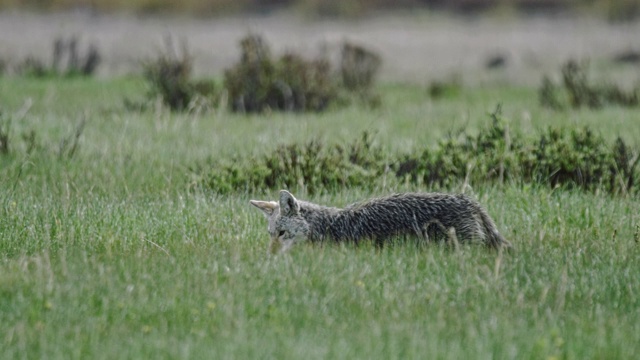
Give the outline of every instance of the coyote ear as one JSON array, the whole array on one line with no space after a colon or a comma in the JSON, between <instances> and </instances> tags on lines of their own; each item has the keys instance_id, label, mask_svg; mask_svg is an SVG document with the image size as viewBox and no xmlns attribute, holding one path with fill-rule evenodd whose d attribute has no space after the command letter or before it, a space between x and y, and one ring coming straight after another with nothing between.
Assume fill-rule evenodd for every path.
<instances>
[{"instance_id":1,"label":"coyote ear","mask_svg":"<svg viewBox=\"0 0 640 360\"><path fill-rule=\"evenodd\" d=\"M273 214L278 205L279 204L273 201L266 201L250 200L250 203L254 206L263 211L264 215L268 218L269 217Z\"/></svg>"},{"instance_id":2,"label":"coyote ear","mask_svg":"<svg viewBox=\"0 0 640 360\"><path fill-rule=\"evenodd\" d=\"M297 214L299 211L299 205L297 200L292 194L285 190L280 190L280 196L279 203L281 214L285 216L289 216Z\"/></svg>"}]
</instances>

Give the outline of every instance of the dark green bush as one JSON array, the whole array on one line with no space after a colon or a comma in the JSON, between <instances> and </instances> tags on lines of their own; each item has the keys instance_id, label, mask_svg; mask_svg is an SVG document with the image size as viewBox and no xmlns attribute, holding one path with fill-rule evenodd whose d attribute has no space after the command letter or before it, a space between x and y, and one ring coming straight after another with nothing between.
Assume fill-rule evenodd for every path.
<instances>
[{"instance_id":1,"label":"dark green bush","mask_svg":"<svg viewBox=\"0 0 640 360\"><path fill-rule=\"evenodd\" d=\"M0 113L0 155L5 155L9 154L9 143L10 135L9 137L10 129L10 120Z\"/></svg>"},{"instance_id":2,"label":"dark green bush","mask_svg":"<svg viewBox=\"0 0 640 360\"><path fill-rule=\"evenodd\" d=\"M177 111L185 110L192 102L196 97L200 96L214 101L215 93L215 86L213 82L205 80L195 81L191 79L191 74L193 65L191 56L188 53L186 46L183 46L182 55L178 55L172 48L170 39L168 39L166 45L166 50L162 52L154 59L143 64L143 74L150 86L150 97L154 98L159 96L165 105L171 109Z\"/></svg>"},{"instance_id":3,"label":"dark green bush","mask_svg":"<svg viewBox=\"0 0 640 360\"><path fill-rule=\"evenodd\" d=\"M440 186L451 186L462 180L477 182L497 181L502 183L506 179L511 179L519 177L518 154L522 151L523 145L520 137L510 133L506 121L501 114L501 110L499 106L490 116L492 120L492 126L481 130L477 135L471 135L461 130L458 134L450 135L439 142L435 149L424 149L418 156L404 155L395 166L397 176L420 184L436 184Z\"/></svg>"},{"instance_id":4,"label":"dark green bush","mask_svg":"<svg viewBox=\"0 0 640 360\"><path fill-rule=\"evenodd\" d=\"M54 72L49 68L40 60L32 56L28 56L19 64L17 68L17 72L23 76L32 77L42 77L53 76Z\"/></svg>"},{"instance_id":5,"label":"dark green bush","mask_svg":"<svg viewBox=\"0 0 640 360\"><path fill-rule=\"evenodd\" d=\"M77 75L88 76L92 75L101 61L101 57L95 45L91 44L88 47L84 56L78 51L78 38L74 36L67 39L59 38L54 41L54 53L52 69L57 73L69 76ZM66 56L67 61L66 65L62 63Z\"/></svg>"},{"instance_id":6,"label":"dark green bush","mask_svg":"<svg viewBox=\"0 0 640 360\"><path fill-rule=\"evenodd\" d=\"M353 94L368 105L377 105L380 100L371 91L380 62L379 56L359 46L348 44L344 44L341 72L342 80L337 79L328 60L324 58L309 60L290 52L276 58L272 56L266 42L259 35L251 34L241 40L240 45L242 53L239 63L224 72L224 86L228 92L230 108L234 111L243 112L261 112L267 110L294 111L322 111L334 103L346 102L350 99L344 95ZM340 85L344 88L342 92Z\"/></svg>"},{"instance_id":7,"label":"dark green bush","mask_svg":"<svg viewBox=\"0 0 640 360\"><path fill-rule=\"evenodd\" d=\"M26 57L22 63L18 65L17 72L25 76L39 77L58 76L63 76L67 77L76 76L89 76L93 75L101 61L101 57L97 48L94 44L90 44L83 55L79 49L79 41L77 37L73 36L67 39L63 38L57 38L54 40L52 62L49 66L43 61L31 56Z\"/></svg>"},{"instance_id":8,"label":"dark green bush","mask_svg":"<svg viewBox=\"0 0 640 360\"><path fill-rule=\"evenodd\" d=\"M463 182L473 184L498 183L530 183L558 187L577 188L589 191L602 191L614 194L625 194L639 191L638 168L640 156L637 150L630 147L619 137L611 146L600 136L587 128L571 130L549 128L532 141L510 131L506 120L502 117L499 108L491 114L492 124L474 136L462 130L442 140L433 148L418 149L415 153L399 155L387 154L379 147L372 145L371 136L367 133L350 145L328 145L318 140L302 144L279 145L273 152L259 157L214 161L191 168L194 186L209 188L217 192L247 191L252 192L281 188L300 188L312 193L328 189L353 186L373 188L381 185L383 174L395 174L397 181L429 186L454 187Z\"/></svg>"},{"instance_id":9,"label":"dark green bush","mask_svg":"<svg viewBox=\"0 0 640 360\"><path fill-rule=\"evenodd\" d=\"M619 136L613 146L613 157L615 166L611 170L619 175L612 179L611 188L616 188L617 185L625 192L629 190L633 190L636 185L636 175L638 175L636 169L640 161L640 154L625 143Z\"/></svg>"},{"instance_id":10,"label":"dark green bush","mask_svg":"<svg viewBox=\"0 0 640 360\"><path fill-rule=\"evenodd\" d=\"M268 106L267 102L268 100L276 67L271 58L270 51L268 47L262 38L256 35L249 35L240 41L241 53L241 59L239 63L230 69L226 70L224 76L224 86L228 93L230 108L235 111L257 112Z\"/></svg>"},{"instance_id":11,"label":"dark green bush","mask_svg":"<svg viewBox=\"0 0 640 360\"><path fill-rule=\"evenodd\" d=\"M287 53L277 59L272 58L268 47L265 42L260 36L251 34L240 41L242 53L240 62L224 73L224 85L228 93L231 110L243 112L260 112L266 110L299 111L322 111L332 102L337 99L337 88L332 78L330 64L326 59L307 60L293 53Z\"/></svg>"},{"instance_id":12,"label":"dark green bush","mask_svg":"<svg viewBox=\"0 0 640 360\"><path fill-rule=\"evenodd\" d=\"M380 56L372 51L362 46L346 42L342 45L340 71L342 76L343 86L348 90L356 92L368 92L373 85L382 62Z\"/></svg>"},{"instance_id":13,"label":"dark green bush","mask_svg":"<svg viewBox=\"0 0 640 360\"><path fill-rule=\"evenodd\" d=\"M366 131L360 139L347 146L337 144L328 145L317 139L301 144L280 145L271 153L258 157L247 159L215 160L203 166L198 166L191 169L194 185L209 188L220 193L226 193L234 191L257 191L276 188L296 188L303 189L309 193L315 193L322 190L356 186L364 187L373 185L385 169L382 150L373 145L371 137Z\"/></svg>"},{"instance_id":14,"label":"dark green bush","mask_svg":"<svg viewBox=\"0 0 640 360\"><path fill-rule=\"evenodd\" d=\"M176 110L181 110L187 107L191 100L193 95L192 85L190 81L190 77L192 69L192 63L190 58L185 54L180 58L175 58L166 54L162 54L154 60L144 64L144 76L151 86L151 96L160 96L165 104L170 108Z\"/></svg>"},{"instance_id":15,"label":"dark green bush","mask_svg":"<svg viewBox=\"0 0 640 360\"><path fill-rule=\"evenodd\" d=\"M628 49L617 54L611 59L614 63L619 64L627 64L632 65L639 64L640 62L640 52L630 49Z\"/></svg>"},{"instance_id":16,"label":"dark green bush","mask_svg":"<svg viewBox=\"0 0 640 360\"><path fill-rule=\"evenodd\" d=\"M508 58L506 55L502 54L495 54L489 57L488 57L486 61L485 62L485 68L488 70L494 70L503 68L507 66L508 64Z\"/></svg>"},{"instance_id":17,"label":"dark green bush","mask_svg":"<svg viewBox=\"0 0 640 360\"><path fill-rule=\"evenodd\" d=\"M610 191L615 191L619 189L611 187L616 175L612 149L606 144L603 138L587 128L565 131L558 129L549 129L542 134L527 156L521 162L525 178L531 181L546 183L553 187L558 186L580 187L589 190L593 190L603 187Z\"/></svg>"},{"instance_id":18,"label":"dark green bush","mask_svg":"<svg viewBox=\"0 0 640 360\"><path fill-rule=\"evenodd\" d=\"M526 143L521 136L510 132L498 110L491 114L493 121L491 126L481 130L477 136L463 134L440 141L435 150L425 149L418 156L404 155L395 166L396 175L411 182L449 186L464 180L473 183L498 182L509 181L521 183L531 183L546 184L550 186L576 187L591 191L602 190L612 193L625 193L638 187L636 180L636 169L640 156L619 137L613 145L608 145L603 138L587 128L570 130L562 129L549 129L542 133L534 143Z\"/></svg>"},{"instance_id":19,"label":"dark green bush","mask_svg":"<svg viewBox=\"0 0 640 360\"><path fill-rule=\"evenodd\" d=\"M445 98L452 98L457 96L461 92L462 86L460 79L457 77L452 77L451 79L445 80L436 80L431 82L428 87L427 91L430 98L435 100Z\"/></svg>"},{"instance_id":20,"label":"dark green bush","mask_svg":"<svg viewBox=\"0 0 640 360\"><path fill-rule=\"evenodd\" d=\"M323 110L333 101L337 98L336 88L331 78L330 65L328 61L324 59L319 59L308 61L293 53L289 53L280 58L277 68L279 72L276 77L280 79L275 82L276 87L280 89L280 93L276 92L276 108L290 111L297 110L319 111Z\"/></svg>"},{"instance_id":21,"label":"dark green bush","mask_svg":"<svg viewBox=\"0 0 640 360\"><path fill-rule=\"evenodd\" d=\"M560 110L564 108L563 102L559 93L560 91L560 87L553 83L553 82L547 75L543 76L541 87L538 92L540 104L544 107L549 108L555 110Z\"/></svg>"},{"instance_id":22,"label":"dark green bush","mask_svg":"<svg viewBox=\"0 0 640 360\"><path fill-rule=\"evenodd\" d=\"M597 109L607 106L614 105L628 107L636 107L640 105L640 100L637 88L627 92L616 85L610 84L592 84L589 79L588 74L588 63L581 64L572 60L563 65L561 70L563 82L562 84L567 96L570 106L574 108L588 107L592 109ZM541 105L555 109L560 109L564 107L563 103L556 91L557 87L545 75L539 93Z\"/></svg>"}]
</instances>

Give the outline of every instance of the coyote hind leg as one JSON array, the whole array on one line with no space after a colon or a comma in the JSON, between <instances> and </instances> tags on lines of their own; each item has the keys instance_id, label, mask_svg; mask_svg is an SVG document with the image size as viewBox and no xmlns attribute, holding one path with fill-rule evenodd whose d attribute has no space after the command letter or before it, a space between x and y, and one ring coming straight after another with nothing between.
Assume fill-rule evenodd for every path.
<instances>
[{"instance_id":1,"label":"coyote hind leg","mask_svg":"<svg viewBox=\"0 0 640 360\"><path fill-rule=\"evenodd\" d=\"M457 236L456 231L454 227L447 227L442 224L442 222L437 219L433 219L424 224L421 230L423 239L424 238L427 243L432 241L431 237L429 234L429 229L431 225L436 225L442 234L442 237L449 241L447 242L457 250L459 246L459 242ZM437 240L437 233L433 233L433 241Z\"/></svg>"}]
</instances>

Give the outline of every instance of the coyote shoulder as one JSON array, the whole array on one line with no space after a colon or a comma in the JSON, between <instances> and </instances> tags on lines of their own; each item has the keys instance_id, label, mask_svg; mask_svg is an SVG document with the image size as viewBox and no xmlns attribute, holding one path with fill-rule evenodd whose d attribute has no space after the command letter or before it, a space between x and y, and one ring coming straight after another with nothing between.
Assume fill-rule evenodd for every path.
<instances>
[{"instance_id":1,"label":"coyote shoulder","mask_svg":"<svg viewBox=\"0 0 640 360\"><path fill-rule=\"evenodd\" d=\"M250 203L260 209L268 219L268 229L271 239L270 251L286 251L297 243L307 241L316 242L329 240L338 242L347 241L359 242L366 239L371 240L380 245L398 236L410 236L425 240L441 240L453 237L461 242L479 242L495 248L511 246L498 231L493 221L486 212L477 202L462 194L426 193L406 193L371 199L350 205L342 209L324 206L296 199L290 192L281 189L278 201L263 201L251 200Z\"/></svg>"}]
</instances>

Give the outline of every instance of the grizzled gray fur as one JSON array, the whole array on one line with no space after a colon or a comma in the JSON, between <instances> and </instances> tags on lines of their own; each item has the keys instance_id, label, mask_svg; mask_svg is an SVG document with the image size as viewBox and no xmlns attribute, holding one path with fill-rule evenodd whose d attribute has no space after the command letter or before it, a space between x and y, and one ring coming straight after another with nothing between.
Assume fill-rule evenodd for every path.
<instances>
[{"instance_id":1,"label":"grizzled gray fur","mask_svg":"<svg viewBox=\"0 0 640 360\"><path fill-rule=\"evenodd\" d=\"M511 246L497 230L495 224L486 212L477 202L462 194L424 193L407 193L372 199L350 205L343 209L323 206L299 200L286 190L281 190L279 202L251 200L251 204L262 210L268 220L268 230L271 237L271 251L286 251L299 242L310 241L314 242L330 240L338 242L347 241L358 242L365 239L373 240L379 245L399 236L411 236L426 240L454 239L463 242L480 242L495 248Z\"/></svg>"}]
</instances>

